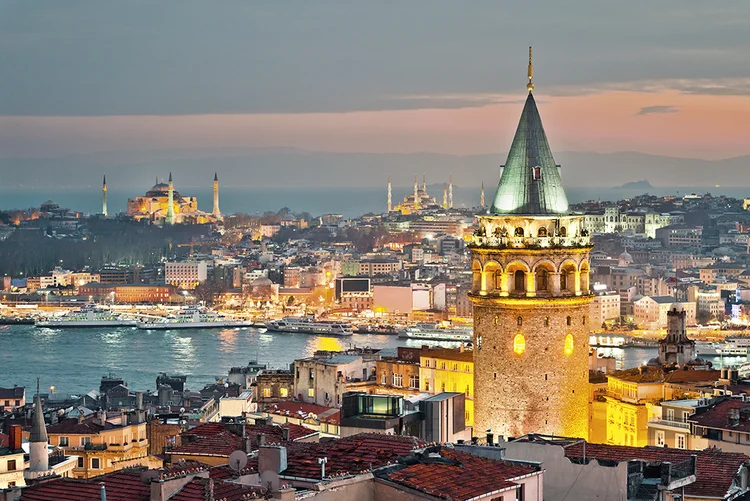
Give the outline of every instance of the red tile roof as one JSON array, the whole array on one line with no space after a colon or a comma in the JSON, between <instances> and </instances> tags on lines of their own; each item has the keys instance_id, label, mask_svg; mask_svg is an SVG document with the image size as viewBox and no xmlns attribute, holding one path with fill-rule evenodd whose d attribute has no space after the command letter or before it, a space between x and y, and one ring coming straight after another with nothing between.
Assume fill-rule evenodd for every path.
<instances>
[{"instance_id":1,"label":"red tile roof","mask_svg":"<svg viewBox=\"0 0 750 501\"><path fill-rule=\"evenodd\" d=\"M393 463L398 457L407 455L414 449L424 447L425 443L418 438L370 433L356 435L332 441L317 443L303 443L299 442L287 445L287 468L280 475L312 479L319 479L321 474L321 468L317 458L329 458L326 467L326 476L335 476L347 473L353 474Z\"/></svg>"},{"instance_id":2,"label":"red tile roof","mask_svg":"<svg viewBox=\"0 0 750 501\"><path fill-rule=\"evenodd\" d=\"M633 459L657 463L666 461L675 462L685 461L692 455L697 455L697 467L696 482L685 487L685 493L689 496L699 496L723 498L728 492L732 486L733 480L742 466L750 460L747 455L739 453L726 453L713 450L698 451L652 447L640 448L586 443L586 458L616 461L625 461ZM583 447L582 442L578 442L565 448L566 457L580 459L583 455Z\"/></svg>"},{"instance_id":3,"label":"red tile roof","mask_svg":"<svg viewBox=\"0 0 750 501\"><path fill-rule=\"evenodd\" d=\"M340 421L340 409L327 407L300 402L280 402L266 406L265 412L277 415L293 417L302 419L306 419L310 414L314 414L319 421L331 424L338 425Z\"/></svg>"},{"instance_id":4,"label":"red tile roof","mask_svg":"<svg viewBox=\"0 0 750 501\"><path fill-rule=\"evenodd\" d=\"M213 499L224 501L237 501L255 498L260 498L265 494L266 490L260 487L253 487L220 480L196 478L187 483L175 496L168 498L172 501L204 501L208 499L207 495L211 483L213 488Z\"/></svg>"},{"instance_id":5,"label":"red tile roof","mask_svg":"<svg viewBox=\"0 0 750 501\"><path fill-rule=\"evenodd\" d=\"M381 478L439 498L457 501L463 501L505 489L513 489L518 485L512 480L542 471L539 467L482 457L441 447L439 454L448 461L444 463L434 461L435 457L430 457L430 463L421 462L384 474Z\"/></svg>"},{"instance_id":6,"label":"red tile roof","mask_svg":"<svg viewBox=\"0 0 750 501\"><path fill-rule=\"evenodd\" d=\"M745 402L741 400L731 399L719 403L715 406L698 415L691 416L689 420L697 424L708 428L721 429L736 432L750 433L750 420L748 414L750 411L750 402ZM735 410L740 411L740 422L736 425L729 425L729 416L730 412ZM741 410L748 409L743 413Z\"/></svg>"},{"instance_id":7,"label":"red tile roof","mask_svg":"<svg viewBox=\"0 0 750 501\"><path fill-rule=\"evenodd\" d=\"M205 423L182 434L182 444L169 450L171 454L199 455L227 457L234 451L247 449L243 438L229 430L227 426L221 423ZM270 425L245 425L246 435L250 440L251 449L255 451L258 447L257 437L261 434L265 435L267 443L284 443L282 429L288 429L290 442L316 434L317 432L295 424L288 423L281 425L276 424ZM190 441L191 436L196 438Z\"/></svg>"},{"instance_id":8,"label":"red tile roof","mask_svg":"<svg viewBox=\"0 0 750 501\"><path fill-rule=\"evenodd\" d=\"M0 447L7 447L9 443L9 439L10 437L8 435L1 433L0 434Z\"/></svg>"},{"instance_id":9,"label":"red tile roof","mask_svg":"<svg viewBox=\"0 0 750 501\"><path fill-rule=\"evenodd\" d=\"M60 478L48 481L44 481L27 488L22 491L21 501L101 501L100 482L104 482L108 501L150 501L150 486L140 481L142 470L134 469L119 471L96 479L84 480L77 480L66 478Z\"/></svg>"},{"instance_id":10,"label":"red tile roof","mask_svg":"<svg viewBox=\"0 0 750 501\"><path fill-rule=\"evenodd\" d=\"M49 425L47 428L47 434L87 434L85 435L97 434L102 430L115 428L116 426L109 422L105 422L104 426L95 421L95 414L79 423L77 418L67 418L62 420L55 424Z\"/></svg>"}]
</instances>

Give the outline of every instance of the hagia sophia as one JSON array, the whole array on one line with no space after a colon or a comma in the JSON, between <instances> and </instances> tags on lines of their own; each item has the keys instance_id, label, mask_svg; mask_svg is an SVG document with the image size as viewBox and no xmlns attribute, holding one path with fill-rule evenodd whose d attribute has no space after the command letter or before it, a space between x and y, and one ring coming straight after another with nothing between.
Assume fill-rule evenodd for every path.
<instances>
[{"instance_id":1,"label":"hagia sophia","mask_svg":"<svg viewBox=\"0 0 750 501\"><path fill-rule=\"evenodd\" d=\"M214 175L214 199L213 210L210 214L199 210L197 198L184 196L174 189L172 177L170 172L168 183L159 182L157 177L156 183L148 190L144 196L128 199L127 206L127 215L138 221L146 220L160 224L199 224L217 222L223 220L219 209L218 186L218 175ZM103 187L104 206L103 212L106 216L106 180Z\"/></svg>"}]
</instances>

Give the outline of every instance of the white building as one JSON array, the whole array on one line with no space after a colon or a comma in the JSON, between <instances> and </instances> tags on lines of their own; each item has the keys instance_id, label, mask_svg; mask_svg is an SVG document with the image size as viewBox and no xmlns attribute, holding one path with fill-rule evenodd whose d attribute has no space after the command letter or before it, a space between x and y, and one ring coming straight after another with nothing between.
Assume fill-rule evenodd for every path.
<instances>
[{"instance_id":1,"label":"white building","mask_svg":"<svg viewBox=\"0 0 750 501\"><path fill-rule=\"evenodd\" d=\"M165 283L177 286L184 289L193 289L199 284L203 282L207 279L207 274L208 266L206 261L186 261L184 262L169 262L165 263L165 270L164 275Z\"/></svg>"},{"instance_id":2,"label":"white building","mask_svg":"<svg viewBox=\"0 0 750 501\"><path fill-rule=\"evenodd\" d=\"M620 294L616 291L605 291L596 293L590 305L590 316L592 324L595 329L602 325L604 322L614 320L620 317Z\"/></svg>"},{"instance_id":3,"label":"white building","mask_svg":"<svg viewBox=\"0 0 750 501\"><path fill-rule=\"evenodd\" d=\"M691 302L678 302L673 296L649 296L638 299L634 303L634 321L640 327L646 329L662 329L667 327L667 313L673 304L678 304L686 311L686 325L694 325L696 322L696 304Z\"/></svg>"},{"instance_id":4,"label":"white building","mask_svg":"<svg viewBox=\"0 0 750 501\"><path fill-rule=\"evenodd\" d=\"M219 414L220 418L229 417L240 417L249 413L257 412L257 404L254 400L253 390L245 390L236 397L221 397L219 401Z\"/></svg>"},{"instance_id":5,"label":"white building","mask_svg":"<svg viewBox=\"0 0 750 501\"><path fill-rule=\"evenodd\" d=\"M340 354L327 357L312 357L294 361L294 397L302 402L331 407L341 407L343 393L352 390L366 382L375 380L376 368L376 358L370 359L359 355Z\"/></svg>"}]
</instances>

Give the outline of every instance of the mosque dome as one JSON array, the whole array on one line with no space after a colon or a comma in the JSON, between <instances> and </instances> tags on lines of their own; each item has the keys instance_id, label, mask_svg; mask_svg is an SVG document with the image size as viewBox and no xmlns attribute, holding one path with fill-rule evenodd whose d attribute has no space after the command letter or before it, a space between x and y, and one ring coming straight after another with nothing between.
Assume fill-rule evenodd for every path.
<instances>
[{"instance_id":1,"label":"mosque dome","mask_svg":"<svg viewBox=\"0 0 750 501\"><path fill-rule=\"evenodd\" d=\"M158 191L167 192L170 186L166 183L161 182L156 184L152 187L150 191Z\"/></svg>"},{"instance_id":2,"label":"mosque dome","mask_svg":"<svg viewBox=\"0 0 750 501\"><path fill-rule=\"evenodd\" d=\"M684 307L682 303L676 302L670 306L670 310L673 311L677 311L679 312L684 311Z\"/></svg>"},{"instance_id":3,"label":"mosque dome","mask_svg":"<svg viewBox=\"0 0 750 501\"><path fill-rule=\"evenodd\" d=\"M623 266L631 264L633 260L632 256L626 250L620 254L619 257L619 265Z\"/></svg>"}]
</instances>

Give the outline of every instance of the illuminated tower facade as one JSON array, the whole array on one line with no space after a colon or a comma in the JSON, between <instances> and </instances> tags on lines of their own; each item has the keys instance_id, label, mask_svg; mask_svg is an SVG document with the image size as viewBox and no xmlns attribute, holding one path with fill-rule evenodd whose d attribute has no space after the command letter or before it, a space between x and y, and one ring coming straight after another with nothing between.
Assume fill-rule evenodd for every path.
<instances>
[{"instance_id":1,"label":"illuminated tower facade","mask_svg":"<svg viewBox=\"0 0 750 501\"><path fill-rule=\"evenodd\" d=\"M212 214L216 219L218 221L222 219L222 216L219 207L219 187L218 176L216 172L215 174L213 184L213 209Z\"/></svg>"},{"instance_id":2,"label":"illuminated tower facade","mask_svg":"<svg viewBox=\"0 0 750 501\"><path fill-rule=\"evenodd\" d=\"M447 209L448 207L448 202L447 187L447 183L444 183L443 200L443 209Z\"/></svg>"},{"instance_id":3,"label":"illuminated tower facade","mask_svg":"<svg viewBox=\"0 0 750 501\"><path fill-rule=\"evenodd\" d=\"M483 210L485 207L485 196L484 183L482 182L481 187L480 202L480 206Z\"/></svg>"},{"instance_id":4,"label":"illuminated tower facade","mask_svg":"<svg viewBox=\"0 0 750 501\"><path fill-rule=\"evenodd\" d=\"M168 186L168 201L167 214L165 220L166 224L173 225L175 220L174 209L174 196L173 181L171 171L169 175Z\"/></svg>"},{"instance_id":5,"label":"illuminated tower facade","mask_svg":"<svg viewBox=\"0 0 750 501\"><path fill-rule=\"evenodd\" d=\"M531 56L530 50L528 94L492 206L488 212L479 216L479 227L471 242L473 282L470 296L474 306L475 428L480 434L489 429L497 435L517 437L530 433L587 438L588 424L589 305L592 298L589 289L589 254L592 247L581 216L570 213L558 166L552 156L533 95Z\"/></svg>"},{"instance_id":6,"label":"illuminated tower facade","mask_svg":"<svg viewBox=\"0 0 750 501\"><path fill-rule=\"evenodd\" d=\"M417 176L415 173L414 188L414 210L415 212L419 210L420 209L419 200L419 194Z\"/></svg>"},{"instance_id":7,"label":"illuminated tower facade","mask_svg":"<svg viewBox=\"0 0 750 501\"><path fill-rule=\"evenodd\" d=\"M103 197L102 204L102 213L104 218L108 218L107 196L107 191L106 176L105 174L103 178L102 197Z\"/></svg>"},{"instance_id":8,"label":"illuminated tower facade","mask_svg":"<svg viewBox=\"0 0 750 501\"><path fill-rule=\"evenodd\" d=\"M387 195L387 209L388 213L392 212L392 188L390 175L388 176Z\"/></svg>"}]
</instances>

